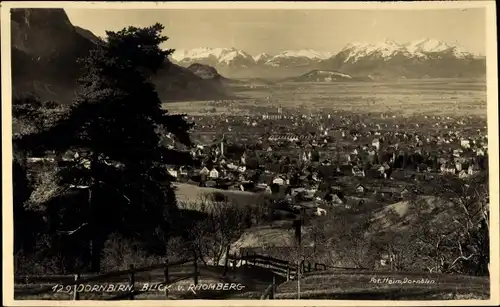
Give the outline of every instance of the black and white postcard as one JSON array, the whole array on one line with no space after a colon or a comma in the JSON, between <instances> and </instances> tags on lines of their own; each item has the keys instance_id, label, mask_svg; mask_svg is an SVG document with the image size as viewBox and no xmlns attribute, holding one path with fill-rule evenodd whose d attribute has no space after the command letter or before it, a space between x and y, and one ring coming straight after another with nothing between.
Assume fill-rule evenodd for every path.
<instances>
[{"instance_id":1,"label":"black and white postcard","mask_svg":"<svg viewBox=\"0 0 500 307\"><path fill-rule=\"evenodd\" d=\"M3 280L5 306L167 306L306 306L354 305L358 306L429 305L498 305L499 299L498 95L496 14L494 1L327 2L6 2L1 3L2 22Z\"/></svg>"}]
</instances>

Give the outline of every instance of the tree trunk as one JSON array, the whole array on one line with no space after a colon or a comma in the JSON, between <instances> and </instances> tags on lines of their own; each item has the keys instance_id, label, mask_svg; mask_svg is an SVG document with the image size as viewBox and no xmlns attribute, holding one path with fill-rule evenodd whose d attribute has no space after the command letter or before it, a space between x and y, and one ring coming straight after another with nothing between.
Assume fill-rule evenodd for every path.
<instances>
[{"instance_id":1,"label":"tree trunk","mask_svg":"<svg viewBox=\"0 0 500 307\"><path fill-rule=\"evenodd\" d=\"M91 158L91 165L90 163L92 177L89 186L88 202L89 208L89 219L88 223L90 238L90 264L91 272L98 273L100 272L100 258L104 243L101 236L98 232L99 225L96 222L97 218L96 213L96 198L98 190L98 184L96 181L96 170L95 170L98 158L98 156L94 151Z\"/></svg>"},{"instance_id":2,"label":"tree trunk","mask_svg":"<svg viewBox=\"0 0 500 307\"><path fill-rule=\"evenodd\" d=\"M223 276L226 276L228 271L229 255L230 250L230 246L229 244L226 248L225 258L224 271Z\"/></svg>"}]
</instances>

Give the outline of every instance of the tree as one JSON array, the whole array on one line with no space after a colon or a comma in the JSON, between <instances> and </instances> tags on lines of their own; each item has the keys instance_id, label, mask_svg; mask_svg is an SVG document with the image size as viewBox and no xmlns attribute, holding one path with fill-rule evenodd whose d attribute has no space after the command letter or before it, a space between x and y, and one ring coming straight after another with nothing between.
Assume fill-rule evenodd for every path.
<instances>
[{"instance_id":1,"label":"tree","mask_svg":"<svg viewBox=\"0 0 500 307\"><path fill-rule=\"evenodd\" d=\"M84 187L88 192L88 203L79 216L81 227L71 230L64 230L70 236L79 231L86 231L89 242L91 271L99 271L99 259L104 242L109 234L116 232L140 240L148 248L157 253L165 253L162 240L175 225L177 211L175 195L170 185L171 177L163 166L167 164L182 165L191 163L190 156L161 146L161 132L171 132L181 144L191 145L188 132L191 126L182 115L170 115L163 107L150 77L165 64L169 65L167 57L173 50L161 50L159 46L169 38L161 35L162 25L157 24L144 28L129 27L117 32L107 31L107 38L98 44L88 57L81 60L84 73L80 81L81 87L68 113L50 129L24 137L19 142L20 148L32 148L55 151L60 155L69 150L76 153L73 163L59 169L57 179L57 184L66 187L77 186Z\"/></svg>"},{"instance_id":2,"label":"tree","mask_svg":"<svg viewBox=\"0 0 500 307\"><path fill-rule=\"evenodd\" d=\"M374 245L383 253L390 256L392 270L412 270L473 275L487 275L489 259L489 227L487 187L487 173L466 180L445 176L437 178L432 184L429 190L424 189L410 194L409 205L406 214L393 220L391 229L379 233L374 239ZM422 194L435 195L431 197L421 197Z\"/></svg>"},{"instance_id":3,"label":"tree","mask_svg":"<svg viewBox=\"0 0 500 307\"><path fill-rule=\"evenodd\" d=\"M225 259L225 267L227 271L228 259L231 246L234 242L240 238L244 230L245 221L247 221L249 216L252 212L231 203L227 199L217 202L209 197L200 198L198 209L206 215L200 219L183 219L187 222L185 235L187 236L187 248L190 254L194 255L196 259L201 260L206 266L208 260L217 266L221 260Z\"/></svg>"},{"instance_id":4,"label":"tree","mask_svg":"<svg viewBox=\"0 0 500 307\"><path fill-rule=\"evenodd\" d=\"M488 191L489 187L488 172L482 172L468 179L461 179L449 176L439 177L434 186L439 187L440 197L449 202L454 213L453 217L450 223L451 229L442 237L449 242L450 254L447 265L446 271L477 275L484 275L488 274L489 255L489 200Z\"/></svg>"}]
</instances>

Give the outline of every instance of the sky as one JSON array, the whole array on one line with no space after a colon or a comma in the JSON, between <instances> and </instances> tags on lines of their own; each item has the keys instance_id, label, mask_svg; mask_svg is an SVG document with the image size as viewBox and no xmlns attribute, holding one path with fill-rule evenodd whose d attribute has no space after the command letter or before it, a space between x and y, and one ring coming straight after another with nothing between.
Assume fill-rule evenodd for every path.
<instances>
[{"instance_id":1,"label":"sky","mask_svg":"<svg viewBox=\"0 0 500 307\"><path fill-rule=\"evenodd\" d=\"M175 49L189 49L201 47L234 47L255 55L262 52L274 54L284 50L313 49L319 51L339 52L349 42L364 42L373 43L390 39L400 43L426 38L438 39L463 48L467 51L484 55L486 51L486 36L485 9L477 8L469 8L465 10L458 9L408 10L251 10L214 10L160 9L150 10L65 9L73 24L89 30L99 36L105 36L105 30L118 30L128 26L148 26L158 22L165 26L164 34L170 38L163 47Z\"/></svg>"}]
</instances>

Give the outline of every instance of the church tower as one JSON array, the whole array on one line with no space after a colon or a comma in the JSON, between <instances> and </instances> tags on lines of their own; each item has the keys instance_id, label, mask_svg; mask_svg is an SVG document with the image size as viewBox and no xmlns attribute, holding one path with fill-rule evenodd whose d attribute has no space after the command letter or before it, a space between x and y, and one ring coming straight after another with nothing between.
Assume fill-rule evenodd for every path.
<instances>
[{"instance_id":1,"label":"church tower","mask_svg":"<svg viewBox=\"0 0 500 307\"><path fill-rule=\"evenodd\" d=\"M241 163L242 165L246 165L246 152L243 152L243 154L241 158Z\"/></svg>"},{"instance_id":2,"label":"church tower","mask_svg":"<svg viewBox=\"0 0 500 307\"><path fill-rule=\"evenodd\" d=\"M223 133L220 145L220 155L223 156L224 156L225 152L224 151L225 147L224 149L224 145L226 142L225 137L225 133L224 135Z\"/></svg>"}]
</instances>

